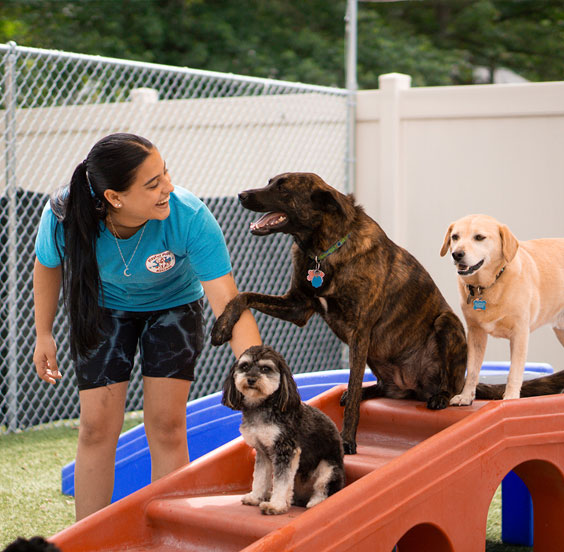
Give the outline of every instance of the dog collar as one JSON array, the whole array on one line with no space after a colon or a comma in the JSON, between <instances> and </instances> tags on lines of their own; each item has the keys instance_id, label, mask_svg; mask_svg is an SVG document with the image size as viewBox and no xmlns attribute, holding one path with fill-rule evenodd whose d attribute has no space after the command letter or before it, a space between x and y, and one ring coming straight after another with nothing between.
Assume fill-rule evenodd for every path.
<instances>
[{"instance_id":1,"label":"dog collar","mask_svg":"<svg viewBox=\"0 0 564 552\"><path fill-rule=\"evenodd\" d=\"M486 301L480 298L484 291L490 288L494 285L505 270L506 266L504 266L497 275L493 283L486 287L469 285L465 286L468 288L469 293L467 297L467 304L470 304L471 298L477 295L479 299L474 300L474 310L486 310Z\"/></svg>"},{"instance_id":2,"label":"dog collar","mask_svg":"<svg viewBox=\"0 0 564 552\"><path fill-rule=\"evenodd\" d=\"M309 257L315 261L315 268L311 270L308 270L307 280L309 281L314 288L319 288L323 283L323 278L325 275L320 269L320 262L340 248L348 239L350 237L350 233L349 233L334 244L327 250L323 253L318 256L311 256Z\"/></svg>"}]
</instances>

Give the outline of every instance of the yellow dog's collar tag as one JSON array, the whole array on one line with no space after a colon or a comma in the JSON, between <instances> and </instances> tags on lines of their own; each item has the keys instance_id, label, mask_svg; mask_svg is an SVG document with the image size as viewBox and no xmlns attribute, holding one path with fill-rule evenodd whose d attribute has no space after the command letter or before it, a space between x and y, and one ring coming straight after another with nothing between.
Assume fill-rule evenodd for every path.
<instances>
[{"instance_id":1,"label":"yellow dog's collar tag","mask_svg":"<svg viewBox=\"0 0 564 552\"><path fill-rule=\"evenodd\" d=\"M475 299L473 302L473 309L476 310L481 310L485 311L486 309L486 301L482 299Z\"/></svg>"}]
</instances>

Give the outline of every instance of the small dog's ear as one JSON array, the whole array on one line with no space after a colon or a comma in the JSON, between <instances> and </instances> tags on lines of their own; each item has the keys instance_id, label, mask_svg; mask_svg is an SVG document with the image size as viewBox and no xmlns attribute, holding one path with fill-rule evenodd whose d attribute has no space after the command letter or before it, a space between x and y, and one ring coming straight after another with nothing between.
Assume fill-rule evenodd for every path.
<instances>
[{"instance_id":1,"label":"small dog's ear","mask_svg":"<svg viewBox=\"0 0 564 552\"><path fill-rule=\"evenodd\" d=\"M440 256L443 257L448 252L450 245L450 239L454 223L451 223L447 230L442 247L440 251Z\"/></svg>"},{"instance_id":2,"label":"small dog's ear","mask_svg":"<svg viewBox=\"0 0 564 552\"><path fill-rule=\"evenodd\" d=\"M290 369L282 357L278 357L277 362L280 374L280 382L278 390L278 408L283 412L295 409L300 405L301 401L297 386Z\"/></svg>"},{"instance_id":3,"label":"small dog's ear","mask_svg":"<svg viewBox=\"0 0 564 552\"><path fill-rule=\"evenodd\" d=\"M223 387L222 404L234 410L241 410L243 403L243 395L236 387L234 378L236 369L238 365L238 361L235 361L230 370L224 382Z\"/></svg>"},{"instance_id":4,"label":"small dog's ear","mask_svg":"<svg viewBox=\"0 0 564 552\"><path fill-rule=\"evenodd\" d=\"M516 238L506 225L500 223L500 232L502 247L502 254L504 258L507 263L511 262L515 256L519 247L518 241Z\"/></svg>"}]
</instances>

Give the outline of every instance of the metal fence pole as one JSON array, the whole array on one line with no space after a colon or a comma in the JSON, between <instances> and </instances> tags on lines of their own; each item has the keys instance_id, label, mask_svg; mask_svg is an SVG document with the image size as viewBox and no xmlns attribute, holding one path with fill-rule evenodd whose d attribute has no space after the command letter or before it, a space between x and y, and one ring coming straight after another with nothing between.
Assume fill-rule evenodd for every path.
<instances>
[{"instance_id":1,"label":"metal fence pole","mask_svg":"<svg viewBox=\"0 0 564 552\"><path fill-rule=\"evenodd\" d=\"M351 193L355 191L356 151L356 97L358 85L357 84L357 0L348 0L347 5L347 11L345 19L346 25L346 87L348 92L347 99L347 128L346 165L346 180L345 187L347 192Z\"/></svg>"},{"instance_id":2,"label":"metal fence pole","mask_svg":"<svg viewBox=\"0 0 564 552\"><path fill-rule=\"evenodd\" d=\"M8 292L7 296L8 308L8 382L8 427L10 431L17 429L18 403L17 399L18 383L17 360L17 280L18 276L17 253L17 201L16 178L16 101L17 87L16 78L17 46L15 42L10 42L5 74L5 171L6 193L8 213Z\"/></svg>"}]
</instances>

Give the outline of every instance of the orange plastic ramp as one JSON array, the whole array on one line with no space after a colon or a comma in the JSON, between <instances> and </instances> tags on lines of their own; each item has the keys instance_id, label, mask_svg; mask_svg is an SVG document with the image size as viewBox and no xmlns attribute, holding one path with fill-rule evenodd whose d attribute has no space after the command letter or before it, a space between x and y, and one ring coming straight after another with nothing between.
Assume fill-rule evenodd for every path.
<instances>
[{"instance_id":1,"label":"orange plastic ramp","mask_svg":"<svg viewBox=\"0 0 564 552\"><path fill-rule=\"evenodd\" d=\"M505 475L513 468L528 486L533 499L534 513L535 551L561 552L564 541L564 528L558 519L564 505L564 396L555 396L499 402L477 402L472 406L430 412L422 403L381 399L363 402L358 435L358 455L346 456L347 487L310 510L294 508L282 516L262 516L258 508L241 505L240 498L251 486L254 454L240 438L76 524L52 538L64 552L95 550L215 550L256 552L261 551L374 551L390 552L397 542L400 552L475 552L484 550L488 509L493 495ZM342 409L338 404L342 385L310 401L331 416L340 427L342 423Z\"/></svg>"}]
</instances>

